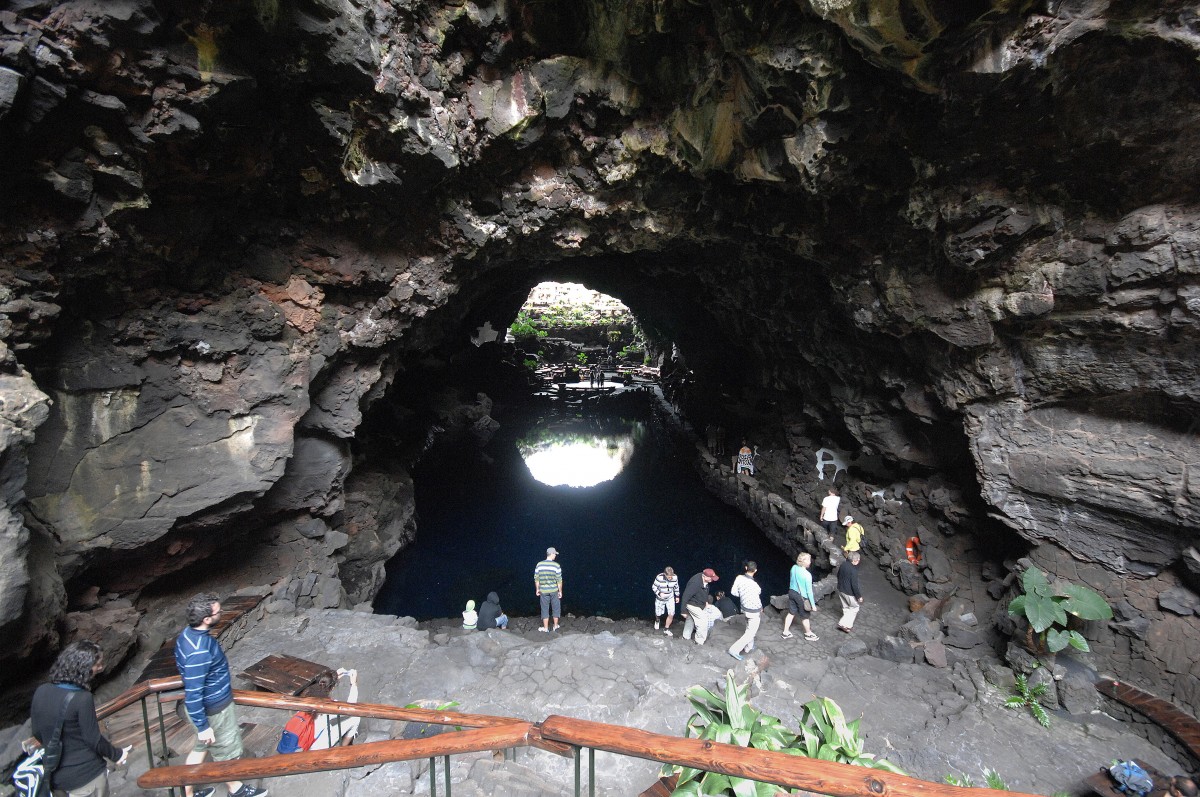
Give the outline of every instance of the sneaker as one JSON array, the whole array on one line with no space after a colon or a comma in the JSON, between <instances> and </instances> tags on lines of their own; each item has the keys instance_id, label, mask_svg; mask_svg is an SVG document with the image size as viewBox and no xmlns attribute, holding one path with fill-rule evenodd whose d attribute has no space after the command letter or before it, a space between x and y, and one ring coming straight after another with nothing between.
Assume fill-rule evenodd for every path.
<instances>
[{"instance_id":1,"label":"sneaker","mask_svg":"<svg viewBox=\"0 0 1200 797\"><path fill-rule=\"evenodd\" d=\"M232 797L266 797L269 793L267 789L254 787L248 784L244 784L241 788L229 796Z\"/></svg>"},{"instance_id":2,"label":"sneaker","mask_svg":"<svg viewBox=\"0 0 1200 797\"><path fill-rule=\"evenodd\" d=\"M557 633L561 631L561 629L559 625L555 625L551 630Z\"/></svg>"},{"instance_id":3,"label":"sneaker","mask_svg":"<svg viewBox=\"0 0 1200 797\"><path fill-rule=\"evenodd\" d=\"M672 631L668 629L664 629L663 631L664 635L669 637L673 637L673 633Z\"/></svg>"},{"instance_id":4,"label":"sneaker","mask_svg":"<svg viewBox=\"0 0 1200 797\"><path fill-rule=\"evenodd\" d=\"M200 788L193 790L193 797L212 797L215 792L215 787L209 786Z\"/></svg>"},{"instance_id":5,"label":"sneaker","mask_svg":"<svg viewBox=\"0 0 1200 797\"><path fill-rule=\"evenodd\" d=\"M814 633L806 633L803 638L808 641L819 641L819 636Z\"/></svg>"},{"instance_id":6,"label":"sneaker","mask_svg":"<svg viewBox=\"0 0 1200 797\"><path fill-rule=\"evenodd\" d=\"M540 627L537 629L539 633L540 632L544 633L548 633L548 629L545 627Z\"/></svg>"},{"instance_id":7,"label":"sneaker","mask_svg":"<svg viewBox=\"0 0 1200 797\"><path fill-rule=\"evenodd\" d=\"M654 629L659 631L660 627L660 622L656 620L654 624Z\"/></svg>"},{"instance_id":8,"label":"sneaker","mask_svg":"<svg viewBox=\"0 0 1200 797\"><path fill-rule=\"evenodd\" d=\"M743 661L743 656L740 654L732 651L728 651L729 655L739 661Z\"/></svg>"}]
</instances>

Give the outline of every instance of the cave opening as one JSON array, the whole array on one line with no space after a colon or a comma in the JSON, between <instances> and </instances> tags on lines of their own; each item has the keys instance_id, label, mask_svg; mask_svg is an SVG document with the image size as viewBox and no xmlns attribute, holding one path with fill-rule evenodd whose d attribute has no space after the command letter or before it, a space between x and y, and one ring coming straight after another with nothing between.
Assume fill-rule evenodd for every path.
<instances>
[{"instance_id":1,"label":"cave opening","mask_svg":"<svg viewBox=\"0 0 1200 797\"><path fill-rule=\"evenodd\" d=\"M691 379L677 345L643 334L638 318L621 300L578 283L542 281L532 286L513 315L494 315L510 323L477 322L480 313L469 313L470 344L448 355L444 371L407 380L442 379L446 391L396 392L388 403L394 408L442 394L442 404L404 412L437 418L411 471L418 524L416 538L387 564L387 578L374 602L375 611L427 619L455 616L469 598L479 603L489 591L497 591L509 614L531 614L527 576L545 548L555 546L571 575L569 613L620 618L646 615L643 594L656 574L669 564L682 574L712 566L734 574L745 557L772 564L767 582L777 591L786 588L787 557L740 513L704 488L677 427L683 420L669 393ZM487 329L508 330L508 335L486 335ZM659 376L667 370L667 394Z\"/></svg>"}]
</instances>

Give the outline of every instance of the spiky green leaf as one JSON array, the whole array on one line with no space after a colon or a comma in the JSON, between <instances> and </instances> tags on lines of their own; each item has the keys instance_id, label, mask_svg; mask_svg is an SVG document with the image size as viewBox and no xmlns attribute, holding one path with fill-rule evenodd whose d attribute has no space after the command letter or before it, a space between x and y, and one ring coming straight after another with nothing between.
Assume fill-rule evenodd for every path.
<instances>
[{"instance_id":1,"label":"spiky green leaf","mask_svg":"<svg viewBox=\"0 0 1200 797\"><path fill-rule=\"evenodd\" d=\"M907 775L907 773L899 767L884 759L877 759L872 763L872 767L881 770L900 775Z\"/></svg>"},{"instance_id":2,"label":"spiky green leaf","mask_svg":"<svg viewBox=\"0 0 1200 797\"><path fill-rule=\"evenodd\" d=\"M746 729L748 726L745 721L746 696L749 686L740 686L735 682L733 672L726 671L725 706L729 721L733 728L739 730Z\"/></svg>"},{"instance_id":3,"label":"spiky green leaf","mask_svg":"<svg viewBox=\"0 0 1200 797\"><path fill-rule=\"evenodd\" d=\"M672 797L702 797L701 787L699 781L695 780L684 781L682 777L677 786L672 792Z\"/></svg>"},{"instance_id":4,"label":"spiky green leaf","mask_svg":"<svg viewBox=\"0 0 1200 797\"><path fill-rule=\"evenodd\" d=\"M755 782L749 779L732 777L731 776L730 781L735 797L757 797L757 791Z\"/></svg>"}]
</instances>

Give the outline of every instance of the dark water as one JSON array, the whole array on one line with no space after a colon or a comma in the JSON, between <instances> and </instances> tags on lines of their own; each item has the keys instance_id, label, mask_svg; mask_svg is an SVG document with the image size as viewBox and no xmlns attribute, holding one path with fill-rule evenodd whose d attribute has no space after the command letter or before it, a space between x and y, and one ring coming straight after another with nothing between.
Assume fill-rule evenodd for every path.
<instances>
[{"instance_id":1,"label":"dark water","mask_svg":"<svg viewBox=\"0 0 1200 797\"><path fill-rule=\"evenodd\" d=\"M638 442L624 470L613 480L589 488L549 487L533 479L521 456L517 441L539 431L537 424L508 422L487 447L488 463L474 446L440 446L429 453L415 474L418 539L388 563L386 582L375 602L377 612L427 619L460 615L468 598L480 604L490 590L498 592L503 607L511 616L538 614L532 571L549 546L557 547L564 576L563 614L652 617L651 582L666 565L674 566L683 588L688 578L705 567L713 567L720 577L713 590L729 588L744 559L757 560L764 596L785 593L790 560L739 514L706 491L654 410L649 397L639 409L623 405L626 429L633 422ZM618 418L574 420L549 413L539 427L560 429L567 425L609 431L622 423Z\"/></svg>"}]
</instances>

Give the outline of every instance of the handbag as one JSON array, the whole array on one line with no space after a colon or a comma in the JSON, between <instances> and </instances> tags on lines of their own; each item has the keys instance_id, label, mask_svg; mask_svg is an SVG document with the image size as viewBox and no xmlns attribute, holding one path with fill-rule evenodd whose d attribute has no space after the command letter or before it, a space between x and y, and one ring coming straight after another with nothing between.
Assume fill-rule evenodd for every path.
<instances>
[{"instance_id":1,"label":"handbag","mask_svg":"<svg viewBox=\"0 0 1200 797\"><path fill-rule=\"evenodd\" d=\"M62 704L51 738L43 745L38 745L18 766L12 775L16 793L22 797L51 797L50 777L57 769L61 760L62 750L62 733L68 708L75 692L69 691Z\"/></svg>"}]
</instances>

